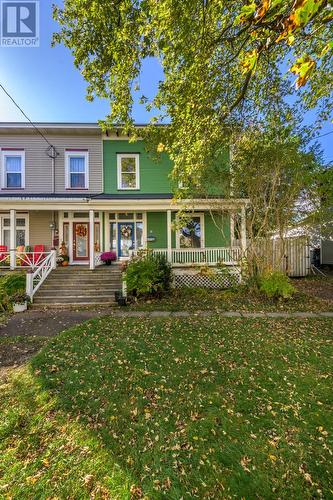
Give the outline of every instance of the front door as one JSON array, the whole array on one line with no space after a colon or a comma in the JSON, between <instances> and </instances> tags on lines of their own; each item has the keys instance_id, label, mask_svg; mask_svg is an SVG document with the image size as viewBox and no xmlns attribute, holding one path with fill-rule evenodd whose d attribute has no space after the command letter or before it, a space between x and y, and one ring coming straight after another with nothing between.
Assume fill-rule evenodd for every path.
<instances>
[{"instance_id":1,"label":"front door","mask_svg":"<svg viewBox=\"0 0 333 500\"><path fill-rule=\"evenodd\" d=\"M73 223L73 261L89 261L89 223L82 222L84 223Z\"/></svg>"},{"instance_id":2,"label":"front door","mask_svg":"<svg viewBox=\"0 0 333 500\"><path fill-rule=\"evenodd\" d=\"M130 250L134 250L134 223L126 222L118 223L118 257L130 257Z\"/></svg>"}]
</instances>

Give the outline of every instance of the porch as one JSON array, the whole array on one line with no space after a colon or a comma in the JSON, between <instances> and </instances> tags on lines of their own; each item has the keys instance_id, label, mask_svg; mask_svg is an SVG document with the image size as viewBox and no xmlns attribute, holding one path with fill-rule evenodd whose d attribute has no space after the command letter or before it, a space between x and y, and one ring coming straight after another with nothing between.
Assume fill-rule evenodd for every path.
<instances>
[{"instance_id":1,"label":"porch","mask_svg":"<svg viewBox=\"0 0 333 500\"><path fill-rule=\"evenodd\" d=\"M246 246L244 207L229 204L225 209L225 215L216 222L212 213L207 208L193 209L189 221L180 229L176 229L174 225L177 209L143 209L126 212L119 210L75 209L68 210L32 209L24 211L13 209L0 213L0 267L12 269L36 269L43 258L50 254L51 250L59 251L60 246L64 243L70 265L86 265L92 270L101 264L101 254L105 251L114 251L118 261L126 260L141 249L148 248L157 253L164 254L173 266L212 265L222 262L228 265L235 265ZM238 230L235 229L235 214L238 214Z\"/></svg>"}]
</instances>

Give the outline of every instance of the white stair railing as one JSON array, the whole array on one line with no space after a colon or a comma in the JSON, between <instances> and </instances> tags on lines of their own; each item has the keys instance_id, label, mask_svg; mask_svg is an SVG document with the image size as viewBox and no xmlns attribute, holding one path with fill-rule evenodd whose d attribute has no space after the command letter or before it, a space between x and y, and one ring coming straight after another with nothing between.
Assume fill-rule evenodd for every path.
<instances>
[{"instance_id":1,"label":"white stair railing","mask_svg":"<svg viewBox=\"0 0 333 500\"><path fill-rule=\"evenodd\" d=\"M32 267L31 272L26 272L26 293L30 298L33 302L33 298L38 289L49 275L53 269L56 269L56 251L52 250L51 252L43 254L43 259L35 270Z\"/></svg>"}]
</instances>

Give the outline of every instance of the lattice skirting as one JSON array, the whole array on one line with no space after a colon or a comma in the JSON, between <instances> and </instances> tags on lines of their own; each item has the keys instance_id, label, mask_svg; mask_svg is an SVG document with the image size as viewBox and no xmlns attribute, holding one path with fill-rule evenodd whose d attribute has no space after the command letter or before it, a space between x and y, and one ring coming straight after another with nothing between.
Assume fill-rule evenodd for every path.
<instances>
[{"instance_id":1,"label":"lattice skirting","mask_svg":"<svg viewBox=\"0 0 333 500\"><path fill-rule=\"evenodd\" d=\"M175 274L173 284L175 288L187 287L194 288L201 288L199 287L207 288L220 289L229 288L238 285L240 282L241 277L239 272L233 272L228 274L217 273L212 277L207 275L201 274Z\"/></svg>"}]
</instances>

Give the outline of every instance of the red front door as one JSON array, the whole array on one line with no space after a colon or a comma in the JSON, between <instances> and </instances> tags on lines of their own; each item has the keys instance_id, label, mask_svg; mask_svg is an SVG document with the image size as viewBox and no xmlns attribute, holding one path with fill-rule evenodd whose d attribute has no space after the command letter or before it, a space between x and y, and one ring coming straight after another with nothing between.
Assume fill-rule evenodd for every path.
<instances>
[{"instance_id":1,"label":"red front door","mask_svg":"<svg viewBox=\"0 0 333 500\"><path fill-rule=\"evenodd\" d=\"M89 223L86 223L73 223L73 261L89 261Z\"/></svg>"}]
</instances>

